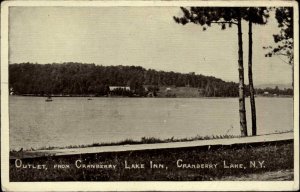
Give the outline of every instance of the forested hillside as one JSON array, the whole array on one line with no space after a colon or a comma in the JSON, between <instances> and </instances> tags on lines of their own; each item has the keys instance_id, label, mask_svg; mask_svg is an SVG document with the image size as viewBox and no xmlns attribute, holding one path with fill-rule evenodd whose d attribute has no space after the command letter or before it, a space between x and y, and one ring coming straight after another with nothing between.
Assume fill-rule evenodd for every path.
<instances>
[{"instance_id":1,"label":"forested hillside","mask_svg":"<svg viewBox=\"0 0 300 192\"><path fill-rule=\"evenodd\" d=\"M151 69L147 70L141 67L135 66L104 66L92 64L71 63L55 64L44 64L46 65L27 63L20 64L13 64L9 65L9 77L10 87L14 92L16 94L26 94L43 95L47 94L78 95L85 95L89 94L102 95L106 95L109 90L107 86L130 86L131 90L135 93L142 95L146 94L147 88L153 89L153 87L169 86L180 87L188 87L199 88L199 96L234 97L238 95L238 84L231 82L226 82L220 79L213 77L209 77L201 75L195 75L194 73L184 74L172 72L157 71Z\"/></svg>"},{"instance_id":2,"label":"forested hillside","mask_svg":"<svg viewBox=\"0 0 300 192\"><path fill-rule=\"evenodd\" d=\"M92 64L73 63L54 64L34 64L30 63L14 64L9 65L9 84L11 91L18 95L26 95L26 94L43 96L44 95L93 95L100 96L107 95L109 91L109 86L129 86L132 92L126 95L134 94L140 96L146 96L150 91L165 92L165 87L170 87L174 90L179 87L189 87L192 89L179 89L185 91L187 97L190 91L194 96L213 97L234 97L238 96L238 84L233 82L226 82L220 79L214 77L199 75L192 73L186 74L171 72L158 71L150 69L148 70L138 66L104 66ZM171 91L169 96L176 96ZM119 93L123 93L119 89Z\"/></svg>"}]
</instances>

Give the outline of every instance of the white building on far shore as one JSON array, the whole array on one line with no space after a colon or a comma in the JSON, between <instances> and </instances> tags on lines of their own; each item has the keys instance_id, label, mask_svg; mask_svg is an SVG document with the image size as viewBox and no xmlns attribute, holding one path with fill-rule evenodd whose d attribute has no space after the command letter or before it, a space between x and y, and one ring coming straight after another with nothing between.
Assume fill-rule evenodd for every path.
<instances>
[{"instance_id":1,"label":"white building on far shore","mask_svg":"<svg viewBox=\"0 0 300 192\"><path fill-rule=\"evenodd\" d=\"M109 86L109 91L113 91L117 89L123 89L129 91L130 91L130 87L128 86Z\"/></svg>"}]
</instances>

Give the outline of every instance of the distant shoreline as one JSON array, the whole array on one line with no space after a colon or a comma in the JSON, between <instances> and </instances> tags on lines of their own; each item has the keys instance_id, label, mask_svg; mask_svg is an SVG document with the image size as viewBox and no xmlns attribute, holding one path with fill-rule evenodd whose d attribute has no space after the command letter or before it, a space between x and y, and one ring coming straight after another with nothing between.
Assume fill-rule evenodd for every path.
<instances>
[{"instance_id":1,"label":"distant shoreline","mask_svg":"<svg viewBox=\"0 0 300 192\"><path fill-rule=\"evenodd\" d=\"M79 97L88 96L136 97L187 98L192 98L215 97L219 98L228 97L239 97L239 85L235 82L228 82L212 76L207 76L199 74L195 74L195 72L187 73L181 73L158 71L150 69L146 69L140 66L104 66L92 64L86 64L69 62L69 63L41 65L29 63L15 64L9 65L9 72L10 76L9 83L9 93L13 95L64 96L75 96ZM275 85L275 88L268 87L264 88L255 87L255 95L271 96L293 95L295 91L291 88L286 89L285 87ZM250 96L249 85L245 84L244 89L245 96Z\"/></svg>"},{"instance_id":2,"label":"distant shoreline","mask_svg":"<svg viewBox=\"0 0 300 192\"><path fill-rule=\"evenodd\" d=\"M130 96L105 96L87 95L48 95L51 97L77 97L96 98L193 98L206 99L210 99L235 98L239 98L237 97L205 97L200 96L196 97L190 96L182 96L170 97L162 96L150 97L134 96L128 97ZM292 98L295 96L291 95L275 95L277 96L271 95L256 95L256 97L275 98ZM41 97L45 98L49 96L46 95L42 96L43 95L26 94L23 95L9 95L11 96L15 96L34 97ZM250 97L245 97L248 98Z\"/></svg>"}]
</instances>

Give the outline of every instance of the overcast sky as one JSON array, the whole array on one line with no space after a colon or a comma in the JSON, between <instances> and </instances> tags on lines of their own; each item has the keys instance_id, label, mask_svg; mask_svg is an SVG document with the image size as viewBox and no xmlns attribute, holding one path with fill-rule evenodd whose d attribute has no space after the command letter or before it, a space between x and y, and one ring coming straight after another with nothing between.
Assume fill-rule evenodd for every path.
<instances>
[{"instance_id":1,"label":"overcast sky","mask_svg":"<svg viewBox=\"0 0 300 192\"><path fill-rule=\"evenodd\" d=\"M194 72L198 74L213 76L229 81L238 81L237 59L238 55L237 30L236 26L226 30L221 30L219 26L213 26L205 31L198 25L190 24L183 26L175 23L171 17L182 15L179 7L11 7L10 12L9 44L10 48L10 63L30 62L43 64L47 63L78 62L106 65L134 65L152 69L185 73ZM291 67L277 57L265 58L266 51L262 47L274 44L272 34L279 32L274 16L272 14L268 24L264 26L253 25L253 62L254 84L276 83L285 84L292 84ZM247 83L247 72L248 32L247 23L243 23L245 82Z\"/></svg>"}]
</instances>

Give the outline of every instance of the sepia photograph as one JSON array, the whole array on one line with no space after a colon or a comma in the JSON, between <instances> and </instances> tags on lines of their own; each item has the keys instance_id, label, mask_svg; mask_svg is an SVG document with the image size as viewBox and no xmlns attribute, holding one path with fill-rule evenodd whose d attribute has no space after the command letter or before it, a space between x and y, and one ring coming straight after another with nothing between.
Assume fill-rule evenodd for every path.
<instances>
[{"instance_id":1,"label":"sepia photograph","mask_svg":"<svg viewBox=\"0 0 300 192\"><path fill-rule=\"evenodd\" d=\"M7 1L1 4L1 170L2 190L100 190L112 191L123 190L249 190L299 190L299 85L298 4L294 1L210 1L49 1ZM218 182L216 186L210 187L212 182ZM236 185L229 185L234 180Z\"/></svg>"}]
</instances>

